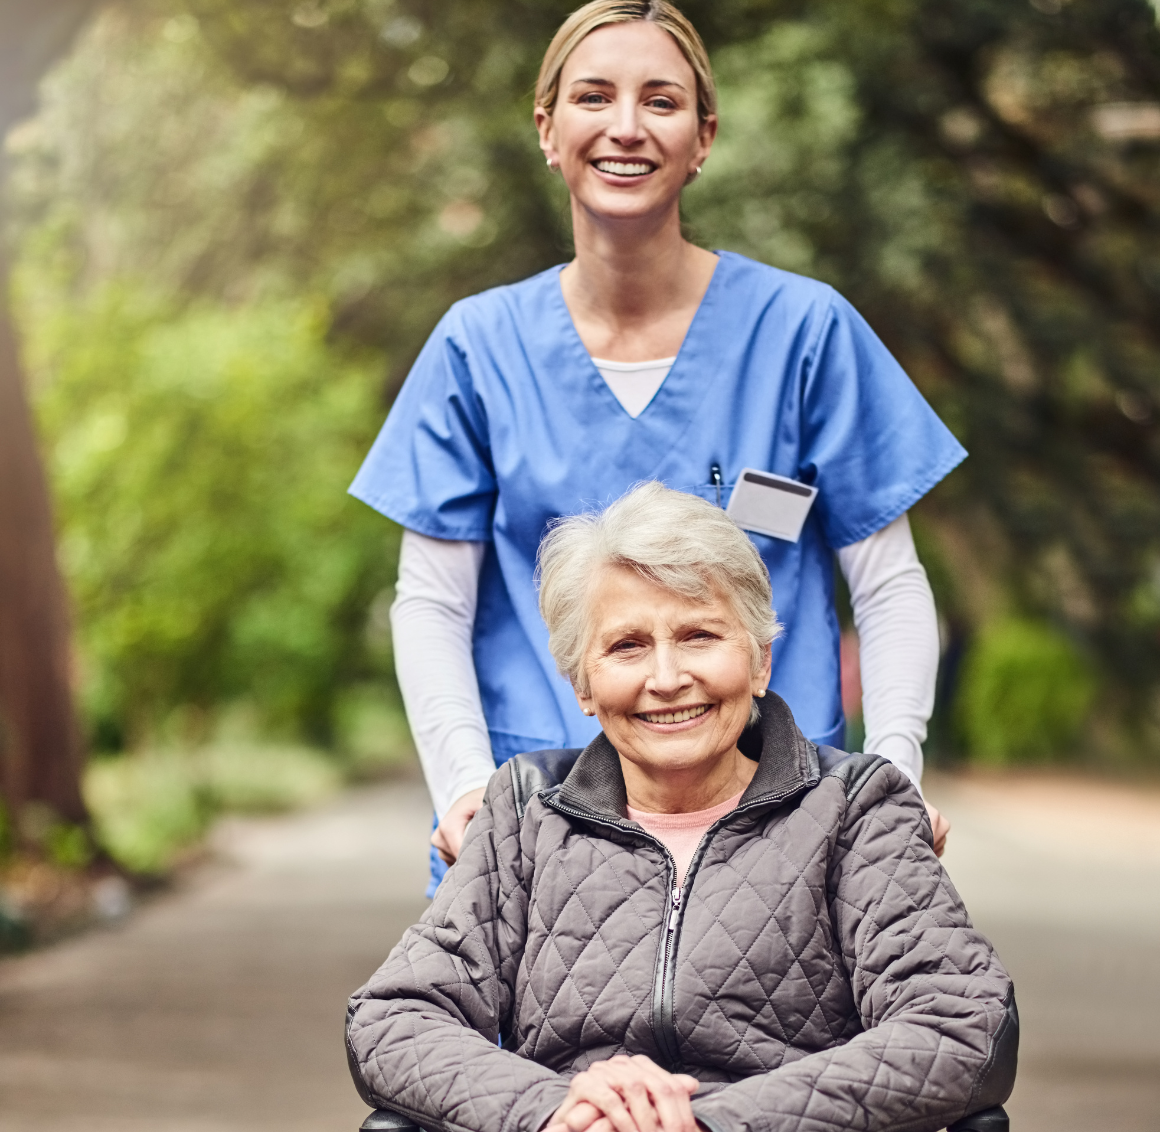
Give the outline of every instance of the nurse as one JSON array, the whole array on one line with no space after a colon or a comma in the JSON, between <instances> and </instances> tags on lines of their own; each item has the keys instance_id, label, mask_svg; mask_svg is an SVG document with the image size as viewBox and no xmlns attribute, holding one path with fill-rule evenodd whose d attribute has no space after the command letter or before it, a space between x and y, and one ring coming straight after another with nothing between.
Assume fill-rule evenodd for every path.
<instances>
[{"instance_id":1,"label":"nurse","mask_svg":"<svg viewBox=\"0 0 1160 1132\"><path fill-rule=\"evenodd\" d=\"M681 190L699 176L717 132L716 93L705 46L688 20L665 0L594 0L568 17L547 49L536 88L535 122L548 168L562 176L571 194L575 257L570 263L458 302L443 316L415 364L350 491L405 528L392 619L398 679L439 822L431 842L444 860L453 860L493 768L520 751L586 745L598 731L555 668L538 610L534 577L537 544L553 519L610 502L641 480L655 480L728 506L739 481L750 495L751 535L769 570L783 635L774 643L770 686L786 700L803 731L817 743L842 746L844 734L834 593L834 554L848 581L860 639L866 748L891 759L919 785L938 656L935 606L908 527L907 510L965 457L963 451L857 311L827 285L728 253L707 251L682 238L679 209ZM809 508L797 537L778 526L781 501ZM948 826L931 810L939 851ZM434 885L443 866L433 854Z\"/></svg>"}]
</instances>

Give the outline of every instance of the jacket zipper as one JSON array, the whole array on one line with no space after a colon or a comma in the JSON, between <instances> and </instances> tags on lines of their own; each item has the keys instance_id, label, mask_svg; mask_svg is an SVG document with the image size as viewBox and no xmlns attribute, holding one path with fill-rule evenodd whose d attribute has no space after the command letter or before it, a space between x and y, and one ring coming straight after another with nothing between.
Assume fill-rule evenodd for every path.
<instances>
[{"instance_id":1,"label":"jacket zipper","mask_svg":"<svg viewBox=\"0 0 1160 1132\"><path fill-rule=\"evenodd\" d=\"M666 879L669 896L668 914L658 952L653 991L653 1029L657 1046L671 1072L681 1072L682 1066L675 1024L673 987L675 976L677 949L686 896L712 836L727 822L739 814L760 806L781 803L797 790L779 797L765 797L736 808L713 824L702 837L692 858L682 886L677 886L675 860L664 844L641 829L630 828L618 822L560 803L556 797L540 795L546 803L559 812L616 830L652 844L661 850L666 860Z\"/></svg>"}]
</instances>

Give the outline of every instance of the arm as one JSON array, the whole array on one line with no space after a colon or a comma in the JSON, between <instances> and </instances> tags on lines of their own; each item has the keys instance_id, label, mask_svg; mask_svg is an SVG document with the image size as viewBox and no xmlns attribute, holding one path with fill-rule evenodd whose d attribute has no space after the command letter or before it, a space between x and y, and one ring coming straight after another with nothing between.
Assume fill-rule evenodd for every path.
<instances>
[{"instance_id":1,"label":"arm","mask_svg":"<svg viewBox=\"0 0 1160 1132\"><path fill-rule=\"evenodd\" d=\"M1008 1054L1017 1034L1010 980L988 942L973 927L957 894L933 853L921 798L892 765L881 762L847 805L831 852L826 895L835 948L845 968L864 1030L849 1042L729 1086L692 1104L697 1118L715 1132L807 1132L888 1132L939 1130L972 1110L1003 1103L1014 1081ZM817 790L843 790L838 778L825 779Z\"/></svg>"},{"instance_id":2,"label":"arm","mask_svg":"<svg viewBox=\"0 0 1160 1132\"><path fill-rule=\"evenodd\" d=\"M855 625L859 639L866 738L864 749L887 757L908 776L921 793L923 762L922 748L934 702L939 652L938 630L933 595L924 569L918 559L906 514L867 538L838 551L839 563L850 589ZM942 855L951 823L928 803L936 854Z\"/></svg>"},{"instance_id":3,"label":"arm","mask_svg":"<svg viewBox=\"0 0 1160 1132\"><path fill-rule=\"evenodd\" d=\"M855 627L859 636L866 741L865 749L891 760L919 787L923 769L922 745L933 709L939 652L938 630L933 595L924 569L918 559L906 514L872 535L837 552L840 568L849 585Z\"/></svg>"},{"instance_id":4,"label":"arm","mask_svg":"<svg viewBox=\"0 0 1160 1132\"><path fill-rule=\"evenodd\" d=\"M390 612L397 674L413 736L437 815L442 819L458 800L485 787L495 768L473 660L472 637L484 543L436 539L406 529L402 539L396 597ZM462 832L460 828L454 847L457 853Z\"/></svg>"},{"instance_id":5,"label":"arm","mask_svg":"<svg viewBox=\"0 0 1160 1132\"><path fill-rule=\"evenodd\" d=\"M537 1132L568 1095L568 1082L551 1070L499 1047L496 1040L511 1024L515 979L526 933L527 900L518 824L509 774L495 774L483 805L471 826L456 867L450 871L418 925L409 929L371 980L350 999L347 1039L352 1068L371 1103L407 1114L424 1127L453 1132Z\"/></svg>"}]
</instances>

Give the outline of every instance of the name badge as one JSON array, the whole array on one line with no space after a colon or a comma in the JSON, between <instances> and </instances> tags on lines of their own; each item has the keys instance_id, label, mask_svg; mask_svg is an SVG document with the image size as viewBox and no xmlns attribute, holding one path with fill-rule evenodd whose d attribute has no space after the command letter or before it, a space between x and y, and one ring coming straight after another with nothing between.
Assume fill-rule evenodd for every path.
<instances>
[{"instance_id":1,"label":"name badge","mask_svg":"<svg viewBox=\"0 0 1160 1132\"><path fill-rule=\"evenodd\" d=\"M819 489L779 475L744 468L732 492L726 513L743 529L796 543Z\"/></svg>"}]
</instances>

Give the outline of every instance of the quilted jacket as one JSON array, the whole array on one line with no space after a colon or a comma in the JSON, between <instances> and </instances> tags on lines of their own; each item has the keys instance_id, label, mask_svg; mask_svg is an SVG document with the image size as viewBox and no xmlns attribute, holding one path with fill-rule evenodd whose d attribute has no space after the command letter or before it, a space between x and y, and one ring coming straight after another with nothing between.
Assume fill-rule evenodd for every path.
<instances>
[{"instance_id":1,"label":"quilted jacket","mask_svg":"<svg viewBox=\"0 0 1160 1132\"><path fill-rule=\"evenodd\" d=\"M762 721L740 744L760 764L739 805L704 834L682 889L674 889L674 862L664 846L627 818L625 787L617 753L602 735L582 751L520 756L495 773L460 854L424 915L349 1004L347 1052L364 1100L408 1115L425 1128L471 1132L536 1132L565 1097L570 1075L618 1053L641 1053L703 1082L692 1103L697 1120L712 1132L938 1130L965 1114L1005 1101L1013 1085L1018 1026L1010 980L988 941L974 929L957 893L934 854L925 806L905 777L884 759L817 748L798 731L784 702L771 694L763 703Z\"/></svg>"}]
</instances>

